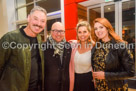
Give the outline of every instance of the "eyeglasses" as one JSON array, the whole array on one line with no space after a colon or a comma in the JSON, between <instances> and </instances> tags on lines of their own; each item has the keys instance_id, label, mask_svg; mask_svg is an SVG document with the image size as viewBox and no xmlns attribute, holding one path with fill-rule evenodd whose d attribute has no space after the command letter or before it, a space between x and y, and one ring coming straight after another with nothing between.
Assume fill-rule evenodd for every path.
<instances>
[{"instance_id":1,"label":"eyeglasses","mask_svg":"<svg viewBox=\"0 0 136 91\"><path fill-rule=\"evenodd\" d=\"M55 34L60 33L60 34L64 34L66 32L63 30L52 30Z\"/></svg>"}]
</instances>

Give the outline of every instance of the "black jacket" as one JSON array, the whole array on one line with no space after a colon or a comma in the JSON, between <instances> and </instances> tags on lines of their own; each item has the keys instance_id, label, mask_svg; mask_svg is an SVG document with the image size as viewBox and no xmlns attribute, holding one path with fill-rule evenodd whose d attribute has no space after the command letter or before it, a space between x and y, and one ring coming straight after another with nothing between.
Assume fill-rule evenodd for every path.
<instances>
[{"instance_id":1,"label":"black jacket","mask_svg":"<svg viewBox=\"0 0 136 91\"><path fill-rule=\"evenodd\" d=\"M65 45L63 56L62 63L61 65L60 56L58 54L54 56L53 53L54 55L54 49L50 47L49 46L48 49L47 46L46 47L47 49L45 50L44 52L45 60L44 58L45 62L45 91L69 91L69 65L71 54L71 48L69 43L67 41L66 43L66 47ZM51 45L47 40L46 44L51 46Z\"/></svg>"},{"instance_id":2,"label":"black jacket","mask_svg":"<svg viewBox=\"0 0 136 91\"><path fill-rule=\"evenodd\" d=\"M130 77L133 77L135 72L134 61L132 57L130 56L133 54L130 54L128 49L125 47L124 47L123 43L117 43L113 38L111 41L112 45L114 45L114 47L111 47L105 61L105 79L107 83L109 88L117 88L121 87L125 84L124 80ZM93 57L93 55L96 48L96 45L92 50L92 59ZM92 61L92 67L93 65L93 60ZM120 47L117 47L118 46Z\"/></svg>"}]
</instances>

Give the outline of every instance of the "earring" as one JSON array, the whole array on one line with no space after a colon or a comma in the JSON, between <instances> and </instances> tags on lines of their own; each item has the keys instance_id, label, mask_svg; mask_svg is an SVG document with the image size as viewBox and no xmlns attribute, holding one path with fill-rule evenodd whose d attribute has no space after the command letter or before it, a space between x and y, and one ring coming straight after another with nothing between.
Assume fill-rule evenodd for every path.
<instances>
[{"instance_id":1,"label":"earring","mask_svg":"<svg viewBox=\"0 0 136 91\"><path fill-rule=\"evenodd\" d=\"M87 41L89 44L91 41L91 39L89 37Z\"/></svg>"},{"instance_id":2,"label":"earring","mask_svg":"<svg viewBox=\"0 0 136 91\"><path fill-rule=\"evenodd\" d=\"M77 42L80 43L80 41L81 40L77 39Z\"/></svg>"}]
</instances>

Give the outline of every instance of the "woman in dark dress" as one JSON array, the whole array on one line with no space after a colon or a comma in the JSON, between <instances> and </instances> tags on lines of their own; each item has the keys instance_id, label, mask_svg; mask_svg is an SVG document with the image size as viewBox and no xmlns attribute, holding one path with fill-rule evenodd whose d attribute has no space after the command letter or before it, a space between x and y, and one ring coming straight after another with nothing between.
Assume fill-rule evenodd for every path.
<instances>
[{"instance_id":1,"label":"woman in dark dress","mask_svg":"<svg viewBox=\"0 0 136 91\"><path fill-rule=\"evenodd\" d=\"M133 56L130 50L126 48L125 43L114 31L112 26L108 20L104 18L98 18L94 20L94 26L92 32L91 30L92 38L96 43L96 45L92 50L92 62L94 73L93 71L93 76L95 80L96 91L128 91L128 85L125 80L126 79L134 76L134 63Z\"/></svg>"}]
</instances>

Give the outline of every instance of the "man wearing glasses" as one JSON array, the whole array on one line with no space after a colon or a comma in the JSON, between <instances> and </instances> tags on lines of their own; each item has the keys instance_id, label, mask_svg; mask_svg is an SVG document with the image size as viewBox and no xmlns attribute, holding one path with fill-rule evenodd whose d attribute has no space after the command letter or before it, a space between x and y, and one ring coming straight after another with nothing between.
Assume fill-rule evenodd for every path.
<instances>
[{"instance_id":1,"label":"man wearing glasses","mask_svg":"<svg viewBox=\"0 0 136 91\"><path fill-rule=\"evenodd\" d=\"M47 40L46 45L46 50L44 51L45 59L45 91L69 91L69 63L71 55L71 48L69 43L67 41L66 43L65 36L65 31L64 26L63 24L59 22L56 22L52 25L51 30L51 34Z\"/></svg>"}]
</instances>

